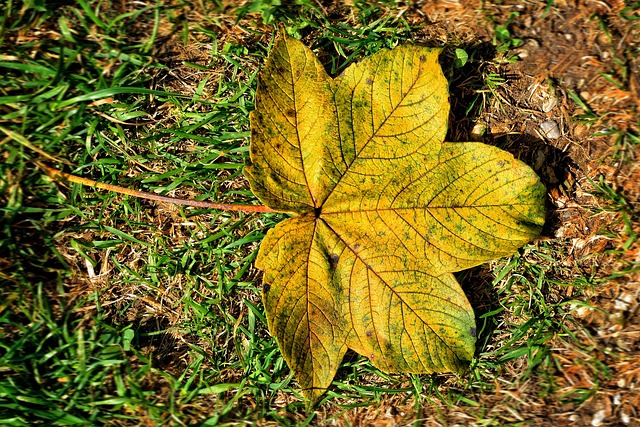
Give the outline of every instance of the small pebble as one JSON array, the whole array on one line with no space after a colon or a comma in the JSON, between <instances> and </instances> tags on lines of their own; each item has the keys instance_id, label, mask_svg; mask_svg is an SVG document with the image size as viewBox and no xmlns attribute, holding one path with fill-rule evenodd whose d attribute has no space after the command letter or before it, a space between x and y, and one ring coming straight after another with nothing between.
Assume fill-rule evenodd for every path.
<instances>
[{"instance_id":1,"label":"small pebble","mask_svg":"<svg viewBox=\"0 0 640 427\"><path fill-rule=\"evenodd\" d=\"M549 120L544 122L539 126L542 130L544 136L550 139L558 139L561 135L558 125L555 121Z\"/></svg>"},{"instance_id":2,"label":"small pebble","mask_svg":"<svg viewBox=\"0 0 640 427\"><path fill-rule=\"evenodd\" d=\"M542 105L542 111L546 113L552 110L557 104L557 98L554 96L550 96Z\"/></svg>"},{"instance_id":3,"label":"small pebble","mask_svg":"<svg viewBox=\"0 0 640 427\"><path fill-rule=\"evenodd\" d=\"M474 141L482 141L483 137L486 133L487 127L485 123L477 122L474 126L471 132L471 139Z\"/></svg>"},{"instance_id":4,"label":"small pebble","mask_svg":"<svg viewBox=\"0 0 640 427\"><path fill-rule=\"evenodd\" d=\"M628 293L623 293L614 300L614 307L616 310L620 310L625 311L629 310L634 302L634 296Z\"/></svg>"},{"instance_id":5,"label":"small pebble","mask_svg":"<svg viewBox=\"0 0 640 427\"><path fill-rule=\"evenodd\" d=\"M594 414L594 416L592 420L591 425L595 427L598 427L602 425L606 417L606 413L605 410L600 410Z\"/></svg>"}]
</instances>

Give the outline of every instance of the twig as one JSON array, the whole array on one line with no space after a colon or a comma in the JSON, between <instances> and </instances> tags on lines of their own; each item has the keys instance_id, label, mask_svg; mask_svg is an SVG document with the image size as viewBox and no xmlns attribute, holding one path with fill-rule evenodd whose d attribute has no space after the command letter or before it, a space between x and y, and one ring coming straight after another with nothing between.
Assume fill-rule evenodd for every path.
<instances>
[{"instance_id":1,"label":"twig","mask_svg":"<svg viewBox=\"0 0 640 427\"><path fill-rule=\"evenodd\" d=\"M39 165L55 180L61 180L115 192L121 194L163 202L196 207L229 211L254 212L266 213L275 211L263 205L254 205L224 204L220 203L187 199L183 199L159 195L152 193L135 190L106 183L100 182L70 174L45 165Z\"/></svg>"}]
</instances>

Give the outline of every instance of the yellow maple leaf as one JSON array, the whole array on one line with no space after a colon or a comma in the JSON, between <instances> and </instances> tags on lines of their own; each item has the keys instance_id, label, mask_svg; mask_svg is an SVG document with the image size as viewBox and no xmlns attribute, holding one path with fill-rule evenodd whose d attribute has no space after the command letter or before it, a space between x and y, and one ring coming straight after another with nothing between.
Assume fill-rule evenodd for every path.
<instances>
[{"instance_id":1,"label":"yellow maple leaf","mask_svg":"<svg viewBox=\"0 0 640 427\"><path fill-rule=\"evenodd\" d=\"M452 273L510 253L538 235L545 218L544 189L534 171L505 151L479 143L444 143L449 109L447 82L438 63L439 49L408 45L382 51L349 68L335 79L330 78L313 53L298 40L279 36L259 79L254 110L251 115L251 163L244 168L254 194L270 208L292 215L266 234L255 265L265 272L263 296L269 327L306 397L314 402L329 386L348 347L367 357L384 372L461 372L473 357L475 346L475 318L471 306Z\"/></svg>"}]
</instances>

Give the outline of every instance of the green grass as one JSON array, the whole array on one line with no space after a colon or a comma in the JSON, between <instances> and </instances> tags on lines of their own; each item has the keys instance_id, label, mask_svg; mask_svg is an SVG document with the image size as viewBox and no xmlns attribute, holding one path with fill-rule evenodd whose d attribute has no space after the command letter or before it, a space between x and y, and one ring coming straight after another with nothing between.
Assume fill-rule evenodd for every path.
<instances>
[{"instance_id":1,"label":"green grass","mask_svg":"<svg viewBox=\"0 0 640 427\"><path fill-rule=\"evenodd\" d=\"M6 301L2 314L3 335L0 361L4 374L0 385L0 419L18 426L45 422L57 425L137 422L141 414L153 424L203 420L202 406L208 403L203 419L216 420L233 408L236 418L243 411L233 407L231 395L257 394L266 408L276 389L287 389L289 380L274 342L266 336L256 286L249 276L257 242L277 217L254 217L158 207L84 187L60 188L35 167L38 161L52 162L41 155L46 152L67 164L70 171L106 181L164 193L178 189L181 195L197 195L215 200L255 200L247 189L237 184L247 151L248 121L259 63L233 53L239 48L229 43L217 56L213 67L225 74L214 82L212 72L183 94L151 80L160 74L166 82L170 67L157 61L151 53L160 19L167 26L174 11L154 7L117 15L113 6L82 3L55 10L21 10L15 4L6 13L1 34L6 43L21 30L44 24L60 30L60 40L44 39L16 46L0 65L3 69L3 122L8 138L2 146L7 159L2 171L4 195L2 253L11 253L2 271ZM140 21L153 28L151 37L130 45ZM267 47L258 44L252 55L263 58Z\"/></svg>"},{"instance_id":2,"label":"green grass","mask_svg":"<svg viewBox=\"0 0 640 427\"><path fill-rule=\"evenodd\" d=\"M147 202L89 188L52 182L37 165L46 163L89 178L152 192L224 202L257 203L241 175L248 152L249 124L258 73L270 49L268 33L278 26L312 44L332 75L364 56L410 39L416 30L394 8L393 2L362 3L332 11L339 19L330 18L314 1L301 1L296 6L282 7L278 1L252 1L242 8L223 11L217 4L196 5L181 1L122 10L119 2L68 2L57 6L39 1L7 3L0 27L0 154L1 230L0 235L0 425L243 425L264 422L290 426L341 419L358 408L379 406L391 401L412 408L416 419L434 407L465 408L481 426L499 422L485 396L494 393L497 381L510 381L516 387L536 374L540 394L555 394L553 376L558 370L552 349L560 343L587 351L572 312L586 303L581 297L598 284L593 276L571 278L570 268L555 265L568 254L566 245L544 242L526 247L514 256L459 275L464 286L474 294L481 329L477 357L468 376L383 374L362 357L349 354L318 411L306 414L297 386L268 331L260 298L259 272L252 266L260 239L282 218L273 214L251 215L182 208ZM464 87L479 106L456 112L458 120L489 108L494 89L503 82L496 73L475 74L483 60L479 50L465 46L469 64L454 66L457 45L445 47L445 72ZM163 47L179 53L185 45L198 47L206 61L187 53L178 59L165 55ZM589 397L586 389L565 397L580 402ZM502 33L499 46L516 41ZM599 186L605 197L615 198L610 188ZM613 203L631 215L622 200Z\"/></svg>"}]
</instances>

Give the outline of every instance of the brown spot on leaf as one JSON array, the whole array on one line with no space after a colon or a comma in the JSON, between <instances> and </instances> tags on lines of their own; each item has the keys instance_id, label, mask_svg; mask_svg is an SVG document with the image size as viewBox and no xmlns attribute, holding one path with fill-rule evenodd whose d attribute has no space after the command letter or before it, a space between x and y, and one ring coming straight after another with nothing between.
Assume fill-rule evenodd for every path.
<instances>
[{"instance_id":1,"label":"brown spot on leaf","mask_svg":"<svg viewBox=\"0 0 640 427\"><path fill-rule=\"evenodd\" d=\"M371 337L373 334L373 332L371 331L366 331L366 335L367 337Z\"/></svg>"},{"instance_id":2,"label":"brown spot on leaf","mask_svg":"<svg viewBox=\"0 0 640 427\"><path fill-rule=\"evenodd\" d=\"M339 261L339 255L335 254L331 254L330 256L329 254L329 265L332 269L336 268Z\"/></svg>"},{"instance_id":3,"label":"brown spot on leaf","mask_svg":"<svg viewBox=\"0 0 640 427\"><path fill-rule=\"evenodd\" d=\"M371 85L373 84L373 80L371 78L367 78L365 81L365 82L367 85Z\"/></svg>"}]
</instances>

